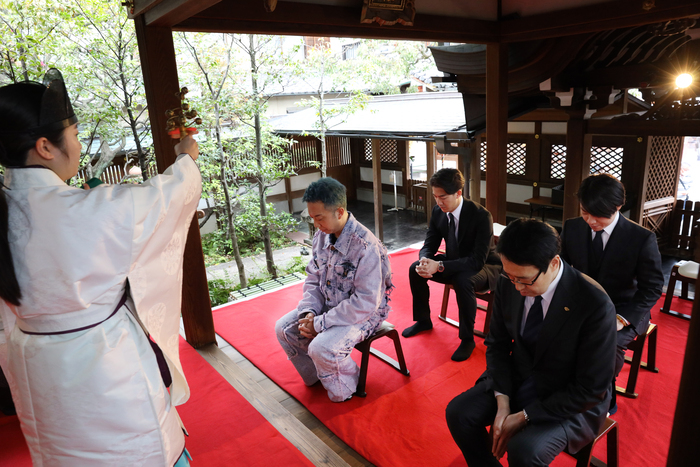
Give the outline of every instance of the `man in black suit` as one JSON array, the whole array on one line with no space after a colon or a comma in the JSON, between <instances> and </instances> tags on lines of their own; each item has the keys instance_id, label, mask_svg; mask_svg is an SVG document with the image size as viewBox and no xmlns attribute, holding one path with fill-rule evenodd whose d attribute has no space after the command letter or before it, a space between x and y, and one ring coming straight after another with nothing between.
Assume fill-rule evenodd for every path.
<instances>
[{"instance_id":1,"label":"man in black suit","mask_svg":"<svg viewBox=\"0 0 700 467\"><path fill-rule=\"evenodd\" d=\"M452 400L446 410L447 424L468 465L473 467L500 466L499 460L507 450L509 466L547 466L566 446L573 454L594 439L605 420L610 398L610 387L615 349L615 309L605 291L594 281L569 266L559 257L560 241L558 234L550 225L535 219L520 219L511 223L500 236L497 249L503 264L503 275L498 284L486 351L487 368L474 387ZM492 439L485 429L490 424Z\"/></svg>"},{"instance_id":2,"label":"man in black suit","mask_svg":"<svg viewBox=\"0 0 700 467\"><path fill-rule=\"evenodd\" d=\"M430 178L430 185L437 204L433 209L425 242L419 254L419 259L409 267L409 277L413 300L413 317L416 323L403 331L402 335L407 338L433 327L430 317L428 280L453 285L458 303L460 324L459 333L461 343L451 358L455 361L463 361L469 358L475 346L473 331L477 306L475 292L494 288L500 271L500 262L494 250L492 217L490 213L480 205L462 197L464 178L458 169L446 168L438 171ZM446 250L445 255L437 253L443 239L445 239Z\"/></svg>"},{"instance_id":3,"label":"man in black suit","mask_svg":"<svg viewBox=\"0 0 700 467\"><path fill-rule=\"evenodd\" d=\"M622 216L619 212L625 201L625 190L622 183L609 174L591 175L583 181L578 192L582 216L566 221L562 233L562 258L574 267L597 281L606 291L615 305L617 316L617 352L615 360L615 378L619 373L624 363L625 351L628 345L638 334L646 332L650 318L650 311L661 295L664 282L660 255L655 234ZM614 413L616 409L613 378L613 398L610 412Z\"/></svg>"}]
</instances>

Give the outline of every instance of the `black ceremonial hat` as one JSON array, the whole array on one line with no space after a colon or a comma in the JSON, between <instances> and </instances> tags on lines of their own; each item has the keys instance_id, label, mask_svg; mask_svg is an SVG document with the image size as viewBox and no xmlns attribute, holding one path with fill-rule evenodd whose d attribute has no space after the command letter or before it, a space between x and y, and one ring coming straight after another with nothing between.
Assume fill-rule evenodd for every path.
<instances>
[{"instance_id":1,"label":"black ceremonial hat","mask_svg":"<svg viewBox=\"0 0 700 467\"><path fill-rule=\"evenodd\" d=\"M74 112L61 73L56 68L52 68L44 75L43 84L47 88L42 97L39 122L38 126L31 129L32 133L37 134L44 134L62 130L78 122L77 117Z\"/></svg>"}]
</instances>

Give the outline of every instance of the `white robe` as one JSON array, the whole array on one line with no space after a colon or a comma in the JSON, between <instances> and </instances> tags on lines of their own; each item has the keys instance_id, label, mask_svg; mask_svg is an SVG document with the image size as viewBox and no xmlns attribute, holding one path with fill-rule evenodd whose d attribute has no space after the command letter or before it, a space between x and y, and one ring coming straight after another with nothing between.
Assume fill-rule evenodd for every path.
<instances>
[{"instance_id":1,"label":"white robe","mask_svg":"<svg viewBox=\"0 0 700 467\"><path fill-rule=\"evenodd\" d=\"M52 170L40 168L7 169L5 181L9 210L9 238L15 269L22 292L21 307L13 307L0 300L0 310L5 330L0 342L0 363L7 377L35 466L173 466L184 449L184 437L175 407L189 399L189 390L179 361L178 350L183 254L189 226L201 193L201 175L189 155L181 155L169 169L141 185L100 186L89 191L66 186ZM127 278L131 289L128 308L135 311L165 355L173 380L169 393L163 384L156 360L144 331L125 305L110 318L123 294ZM87 330L64 334L34 335L22 331L49 333L77 329L100 322Z\"/></svg>"}]
</instances>

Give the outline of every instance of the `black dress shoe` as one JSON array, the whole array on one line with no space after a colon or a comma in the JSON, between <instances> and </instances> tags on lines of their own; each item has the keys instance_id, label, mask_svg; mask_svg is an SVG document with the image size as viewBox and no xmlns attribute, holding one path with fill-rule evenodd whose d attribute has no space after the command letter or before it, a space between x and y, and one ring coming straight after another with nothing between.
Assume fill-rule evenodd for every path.
<instances>
[{"instance_id":1,"label":"black dress shoe","mask_svg":"<svg viewBox=\"0 0 700 467\"><path fill-rule=\"evenodd\" d=\"M454 362L455 361L459 362L467 360L471 355L475 347L475 343L472 339L472 341L462 341L458 348L454 353L451 358Z\"/></svg>"},{"instance_id":2,"label":"black dress shoe","mask_svg":"<svg viewBox=\"0 0 700 467\"><path fill-rule=\"evenodd\" d=\"M433 327L431 319L424 321L418 321L411 326L407 328L402 332L402 336L406 338L412 337L420 332L432 329Z\"/></svg>"}]
</instances>

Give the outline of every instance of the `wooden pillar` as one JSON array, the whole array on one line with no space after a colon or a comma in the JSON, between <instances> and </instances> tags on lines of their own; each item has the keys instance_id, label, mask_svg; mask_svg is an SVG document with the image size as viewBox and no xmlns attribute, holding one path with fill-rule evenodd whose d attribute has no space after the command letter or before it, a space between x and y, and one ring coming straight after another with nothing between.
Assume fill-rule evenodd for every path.
<instances>
[{"instance_id":1,"label":"wooden pillar","mask_svg":"<svg viewBox=\"0 0 700 467\"><path fill-rule=\"evenodd\" d=\"M381 241L383 241L383 216L382 193L381 165L380 144L380 139L375 138L371 140L372 142L372 158L373 180L374 209L375 227L375 236Z\"/></svg>"},{"instance_id":2,"label":"wooden pillar","mask_svg":"<svg viewBox=\"0 0 700 467\"><path fill-rule=\"evenodd\" d=\"M643 150L644 158L642 161L636 161L643 166L643 170L638 172L639 179L637 185L639 187L638 191L639 195L636 202L630 217L634 221L640 224L643 222L644 208L647 193L649 170L651 155L653 136L647 136L642 140L645 146Z\"/></svg>"},{"instance_id":3,"label":"wooden pillar","mask_svg":"<svg viewBox=\"0 0 700 467\"><path fill-rule=\"evenodd\" d=\"M433 141L426 142L426 150L427 172L427 182L428 186L427 190L425 203L426 209L426 221L429 225L430 222L432 210L435 204L435 201L432 195L432 191L430 185L430 180L435 172L435 145Z\"/></svg>"},{"instance_id":4,"label":"wooden pillar","mask_svg":"<svg viewBox=\"0 0 700 467\"><path fill-rule=\"evenodd\" d=\"M403 183L399 192L403 192L404 196L404 208L406 209L410 207L409 201L411 198L411 188L409 180L410 176L409 172L410 168L409 151L409 140L397 140L398 152L398 160L402 170L401 179Z\"/></svg>"},{"instance_id":5,"label":"wooden pillar","mask_svg":"<svg viewBox=\"0 0 700 467\"><path fill-rule=\"evenodd\" d=\"M471 162L472 152L473 152L471 144L468 142L466 147L459 147L457 157L457 167L463 175L465 179L465 185L463 193L464 197L469 197L472 182L470 160Z\"/></svg>"},{"instance_id":6,"label":"wooden pillar","mask_svg":"<svg viewBox=\"0 0 700 467\"><path fill-rule=\"evenodd\" d=\"M542 139L542 122L535 122L535 133L532 137L528 139L526 158L526 170L527 175L536 181L533 184L532 193L532 197L540 197L540 189L539 182L543 177L543 166ZM549 160L551 158L551 154L547 154Z\"/></svg>"},{"instance_id":7,"label":"wooden pillar","mask_svg":"<svg viewBox=\"0 0 700 467\"><path fill-rule=\"evenodd\" d=\"M486 50L486 133L487 149L486 192L486 208L490 211L494 222L506 224L506 200L507 178L506 169L507 145L508 103L508 44L488 44Z\"/></svg>"},{"instance_id":8,"label":"wooden pillar","mask_svg":"<svg viewBox=\"0 0 700 467\"><path fill-rule=\"evenodd\" d=\"M289 213L292 214L293 212L293 203L291 185L291 181L290 177L285 177L284 180L286 198L287 200Z\"/></svg>"},{"instance_id":9,"label":"wooden pillar","mask_svg":"<svg viewBox=\"0 0 700 467\"><path fill-rule=\"evenodd\" d=\"M181 103L176 94L180 89L171 28L147 27L143 15L134 18L146 96L148 104L158 171L162 173L166 168L174 163L176 156L173 149L174 141L166 132L166 110L178 107ZM216 342L204 260L198 223L195 215L190 227L185 248L183 269L182 314L187 342L197 348Z\"/></svg>"},{"instance_id":10,"label":"wooden pillar","mask_svg":"<svg viewBox=\"0 0 700 467\"><path fill-rule=\"evenodd\" d=\"M697 421L700 417L700 405L697 400L698 387L700 387L700 318L700 300L696 299L693 304L692 318L690 321L676 409L674 418L667 462L668 467L695 465L697 461L697 441L700 437L700 425ZM700 277L695 284L695 291L700 290Z\"/></svg>"},{"instance_id":11,"label":"wooden pillar","mask_svg":"<svg viewBox=\"0 0 700 467\"><path fill-rule=\"evenodd\" d=\"M576 194L583 179L589 175L590 171L590 154L592 139L592 135L586 135L585 129L586 123L583 118L584 112L569 112L569 119L567 125L567 130L566 145L567 149L566 158L566 170L564 192L564 202L562 222L580 215L579 201Z\"/></svg>"}]
</instances>

